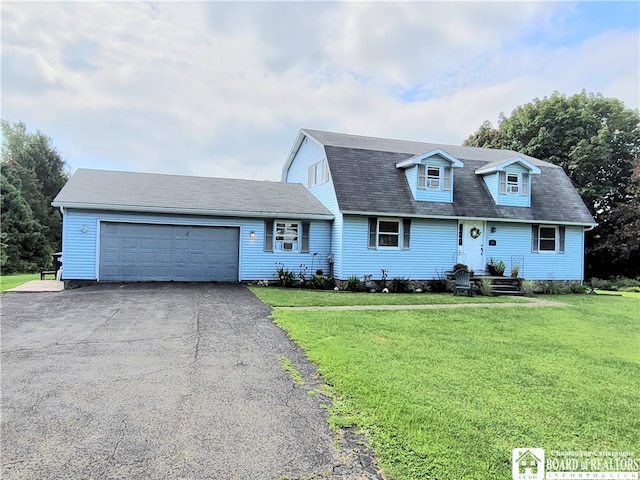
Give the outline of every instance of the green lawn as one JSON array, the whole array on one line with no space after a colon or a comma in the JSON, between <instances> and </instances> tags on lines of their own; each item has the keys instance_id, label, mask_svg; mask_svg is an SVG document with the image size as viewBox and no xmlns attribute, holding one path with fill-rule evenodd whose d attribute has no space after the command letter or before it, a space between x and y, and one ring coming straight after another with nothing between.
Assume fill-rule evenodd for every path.
<instances>
[{"instance_id":1,"label":"green lawn","mask_svg":"<svg viewBox=\"0 0 640 480\"><path fill-rule=\"evenodd\" d=\"M37 280L40 278L38 273L31 273L29 274L20 274L4 275L0 275L0 292L10 289L25 283L32 280Z\"/></svg>"},{"instance_id":2,"label":"green lawn","mask_svg":"<svg viewBox=\"0 0 640 480\"><path fill-rule=\"evenodd\" d=\"M275 307L337 306L386 305L410 305L433 304L480 303L526 302L526 300L512 297L487 297L476 295L470 297L463 295L454 296L450 293L434 294L429 293L411 294L385 294L379 293L375 294L327 291L320 291L280 288L281 287L261 287L253 286L249 289L268 305Z\"/></svg>"},{"instance_id":3,"label":"green lawn","mask_svg":"<svg viewBox=\"0 0 640 480\"><path fill-rule=\"evenodd\" d=\"M511 479L511 449L519 447L534 447L552 450L591 451L640 451L640 304L636 299L623 297L566 295L552 298L570 304L570 308L511 308L375 311L295 311L275 308L273 319L304 349L335 393L332 422L337 425L356 424L368 435L388 479ZM289 302L274 295L279 303L297 303L296 297ZM318 294L318 303L325 303L326 297ZM379 298L383 295L362 295L362 298Z\"/></svg>"}]
</instances>

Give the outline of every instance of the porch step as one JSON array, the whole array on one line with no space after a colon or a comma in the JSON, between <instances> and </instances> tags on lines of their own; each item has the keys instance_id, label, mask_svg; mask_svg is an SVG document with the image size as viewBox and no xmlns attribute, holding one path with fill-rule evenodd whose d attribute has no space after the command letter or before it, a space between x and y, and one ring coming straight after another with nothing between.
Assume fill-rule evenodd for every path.
<instances>
[{"instance_id":1,"label":"porch step","mask_svg":"<svg viewBox=\"0 0 640 480\"><path fill-rule=\"evenodd\" d=\"M492 291L494 295L498 296L509 295L514 296L523 295L522 288L522 279L518 278L510 277L492 277Z\"/></svg>"}]
</instances>

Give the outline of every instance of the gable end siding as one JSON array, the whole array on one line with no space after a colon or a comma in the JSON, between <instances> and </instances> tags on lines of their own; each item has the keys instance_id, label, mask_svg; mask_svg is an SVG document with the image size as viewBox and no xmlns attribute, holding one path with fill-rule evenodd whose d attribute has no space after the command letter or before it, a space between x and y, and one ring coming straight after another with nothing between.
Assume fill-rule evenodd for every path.
<instances>
[{"instance_id":1,"label":"gable end siding","mask_svg":"<svg viewBox=\"0 0 640 480\"><path fill-rule=\"evenodd\" d=\"M302 183L335 217L331 227L330 241L328 247L320 254L326 259L331 252L333 254L334 262L334 275L338 275L341 270L342 253L342 216L339 209L332 177L330 174L328 181L308 188L309 167L319 162L326 161L324 149L312 140L305 140L296 153L287 171L285 181L291 183ZM328 266L322 269L328 274Z\"/></svg>"}]
</instances>

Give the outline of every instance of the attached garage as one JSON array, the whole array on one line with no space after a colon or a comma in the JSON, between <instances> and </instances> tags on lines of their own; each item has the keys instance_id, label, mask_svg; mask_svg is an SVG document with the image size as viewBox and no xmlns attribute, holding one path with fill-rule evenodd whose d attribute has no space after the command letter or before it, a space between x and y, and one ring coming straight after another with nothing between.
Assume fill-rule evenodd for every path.
<instances>
[{"instance_id":1,"label":"attached garage","mask_svg":"<svg viewBox=\"0 0 640 480\"><path fill-rule=\"evenodd\" d=\"M63 216L62 260L62 278L68 288L98 281L117 282L173 281L180 282L235 282L271 279L279 264L296 271L306 266L313 271L320 269L329 272L330 234L333 214L301 184L262 181L78 169L59 193L52 204L60 209ZM290 245L284 245L276 233L281 224L298 226L287 231Z\"/></svg>"},{"instance_id":2,"label":"attached garage","mask_svg":"<svg viewBox=\"0 0 640 480\"><path fill-rule=\"evenodd\" d=\"M135 223L100 222L99 281L154 281L233 282L239 280L239 227L211 227L180 225L163 225Z\"/></svg>"}]
</instances>

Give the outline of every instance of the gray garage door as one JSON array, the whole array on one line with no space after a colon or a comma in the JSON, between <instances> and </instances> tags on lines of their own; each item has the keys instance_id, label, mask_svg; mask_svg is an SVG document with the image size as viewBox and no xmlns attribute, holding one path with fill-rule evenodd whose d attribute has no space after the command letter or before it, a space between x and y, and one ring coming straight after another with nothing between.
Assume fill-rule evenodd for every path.
<instances>
[{"instance_id":1,"label":"gray garage door","mask_svg":"<svg viewBox=\"0 0 640 480\"><path fill-rule=\"evenodd\" d=\"M202 227L102 222L100 230L99 280L107 281L238 281L239 242L239 229L231 227Z\"/></svg>"}]
</instances>

